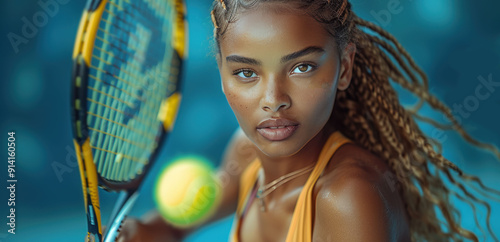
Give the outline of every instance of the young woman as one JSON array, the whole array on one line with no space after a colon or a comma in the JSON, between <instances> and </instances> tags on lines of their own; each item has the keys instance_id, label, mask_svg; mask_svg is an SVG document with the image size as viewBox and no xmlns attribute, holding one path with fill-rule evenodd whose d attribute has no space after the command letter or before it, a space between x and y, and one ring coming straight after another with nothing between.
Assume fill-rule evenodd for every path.
<instances>
[{"instance_id":1,"label":"young woman","mask_svg":"<svg viewBox=\"0 0 500 242\"><path fill-rule=\"evenodd\" d=\"M449 109L429 93L426 77L395 39L380 28L359 18L352 11L348 0L265 0L215 0L212 14L217 51L217 59L224 93L241 127L229 143L220 174L227 176L223 185L223 199L210 222L236 212L236 217L230 241L420 241L479 240L475 234L462 228L457 218L458 212L450 202L450 197L455 196L467 202L482 202L469 192L472 182L494 197L500 193L483 186L479 179L464 174L459 168L436 151L433 140L426 136L415 123L414 118L430 121L416 114L424 102L444 113L459 133L469 142L492 151L500 158L498 150L493 146L480 143L469 136L460 126ZM156 212L142 221L127 220L118 241L178 241L194 228L182 230L173 228L165 223ZM401 106L389 80L393 81L412 92L420 101L410 110ZM363 28L369 29L377 35L368 34ZM489 233L495 238L490 228Z\"/></svg>"}]
</instances>

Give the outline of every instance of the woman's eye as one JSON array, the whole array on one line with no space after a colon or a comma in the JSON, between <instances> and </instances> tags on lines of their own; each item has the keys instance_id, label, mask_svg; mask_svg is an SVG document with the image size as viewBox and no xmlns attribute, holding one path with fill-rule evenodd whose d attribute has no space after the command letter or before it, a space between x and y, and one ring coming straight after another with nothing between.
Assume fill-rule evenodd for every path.
<instances>
[{"instance_id":1,"label":"woman's eye","mask_svg":"<svg viewBox=\"0 0 500 242\"><path fill-rule=\"evenodd\" d=\"M243 78L249 78L256 77L256 76L255 72L254 72L250 70L242 70L240 71L235 73L235 75L236 75Z\"/></svg>"},{"instance_id":2,"label":"woman's eye","mask_svg":"<svg viewBox=\"0 0 500 242\"><path fill-rule=\"evenodd\" d=\"M301 64L297 66L292 72L293 73L304 73L312 71L314 68L315 67L309 64Z\"/></svg>"}]
</instances>

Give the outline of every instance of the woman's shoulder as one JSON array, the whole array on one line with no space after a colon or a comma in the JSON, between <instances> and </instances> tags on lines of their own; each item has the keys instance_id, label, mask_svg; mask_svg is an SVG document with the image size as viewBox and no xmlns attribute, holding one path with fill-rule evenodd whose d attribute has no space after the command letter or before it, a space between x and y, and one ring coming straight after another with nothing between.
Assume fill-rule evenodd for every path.
<instances>
[{"instance_id":1,"label":"woman's shoulder","mask_svg":"<svg viewBox=\"0 0 500 242\"><path fill-rule=\"evenodd\" d=\"M351 207L354 209L362 202L371 201L369 206L362 205L367 209L376 210L384 207L384 199L393 196L398 195L396 190L395 194L391 194L391 185L395 184L395 177L390 170L385 162L370 152L354 144L346 144L339 149L333 156L330 161L318 183L318 203L325 203L333 209L337 207L342 208L340 212L349 211L345 209Z\"/></svg>"},{"instance_id":2,"label":"woman's shoulder","mask_svg":"<svg viewBox=\"0 0 500 242\"><path fill-rule=\"evenodd\" d=\"M395 178L389 168L387 163L369 151L353 143L347 143L339 148L335 154L333 155L322 176L323 182L332 188L337 188L350 182L368 182L375 185L380 183L378 181L386 181L390 178Z\"/></svg>"},{"instance_id":3,"label":"woman's shoulder","mask_svg":"<svg viewBox=\"0 0 500 242\"><path fill-rule=\"evenodd\" d=\"M407 229L404 205L396 186L396 178L384 161L368 151L354 144L346 144L337 151L332 158L323 175L318 182L315 211L315 229L314 234L320 238L328 238L327 241L337 239L363 241L387 241L407 234Z\"/></svg>"}]
</instances>

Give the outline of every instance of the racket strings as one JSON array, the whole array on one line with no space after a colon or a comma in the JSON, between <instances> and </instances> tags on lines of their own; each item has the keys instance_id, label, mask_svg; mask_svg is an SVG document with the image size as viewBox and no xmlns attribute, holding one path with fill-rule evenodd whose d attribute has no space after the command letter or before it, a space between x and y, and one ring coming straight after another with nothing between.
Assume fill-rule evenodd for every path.
<instances>
[{"instance_id":1,"label":"racket strings","mask_svg":"<svg viewBox=\"0 0 500 242\"><path fill-rule=\"evenodd\" d=\"M107 70L104 70L98 67L91 65L90 68L94 69L97 71L110 76L117 79L117 80L121 81L135 89L139 89L142 88L138 86L123 79L116 75L122 72L125 74L126 74L132 78L138 78L131 74L130 74L124 70L120 67L112 63L110 63L96 56L94 56L94 58L106 63L107 64L110 66L115 68L118 69L119 73L113 73ZM142 98L136 98L142 101L143 102Z\"/></svg>"},{"instance_id":2,"label":"racket strings","mask_svg":"<svg viewBox=\"0 0 500 242\"><path fill-rule=\"evenodd\" d=\"M111 63L110 63L94 55L95 58L100 60L100 61L112 66L115 67L116 71L118 72L122 72L129 75L134 79L143 79L136 76L131 73L126 71L122 68L121 69L118 65ZM100 67L91 66L91 68L94 68L104 73L105 74L110 75L118 79L119 80L123 81L132 86L135 88L139 88L139 87L132 85L134 84L129 83L116 75L115 73L111 73L110 71L106 71L99 68ZM141 101L145 101L143 99L136 96L133 97ZM106 51L105 52L105 53L110 54L110 52ZM101 48L97 47L98 50L102 50ZM130 64L130 62L126 62L124 63ZM124 60L122 59L121 59L122 61ZM145 83L140 83L143 84Z\"/></svg>"},{"instance_id":3,"label":"racket strings","mask_svg":"<svg viewBox=\"0 0 500 242\"><path fill-rule=\"evenodd\" d=\"M126 83L134 87L135 86L131 84L121 78L110 72L91 65L91 68L95 69L96 71L103 72L103 73ZM145 101L144 99L124 90L120 90L125 93L142 102L146 102ZM167 78L168 76L164 73L160 74L154 73L154 76L160 79ZM155 83L159 84L163 87L160 88L167 88L172 89L165 84L160 82L160 81L155 79ZM110 83L100 79L97 79L97 81L100 81L115 88L119 88L114 85ZM146 118L153 118L155 117L153 113L149 112L147 112L146 116L148 117ZM155 92L153 92L153 98L160 95L159 93ZM149 102L145 104L148 106L148 107L152 105ZM134 108L133 105L129 105L129 108ZM133 117L133 116L129 114L128 116ZM94 76L92 76L92 78L97 78ZM148 108L147 111L152 110ZM139 89L137 86L134 88ZM116 67L118 66L114 65L112 66ZM175 72L179 72L176 69Z\"/></svg>"},{"instance_id":4,"label":"racket strings","mask_svg":"<svg viewBox=\"0 0 500 242\"><path fill-rule=\"evenodd\" d=\"M130 118L134 118L140 123L152 129L157 128L148 122L152 119L156 118L156 117L152 112L153 107L150 108L152 109L147 109L147 111L144 116L146 117L137 117L130 113L126 111L120 110L116 108L112 107L108 105L92 99L91 98L87 98L87 100L98 105L100 105L106 108L108 108L116 112L118 112L129 117ZM146 105L151 106L150 102ZM134 107L129 107L132 108Z\"/></svg>"},{"instance_id":5,"label":"racket strings","mask_svg":"<svg viewBox=\"0 0 500 242\"><path fill-rule=\"evenodd\" d=\"M144 16L143 14L137 15L135 15L131 13L125 8L122 7L118 5L112 1L110 1L109 4L114 6L115 7L120 11L122 11L126 14L128 14L131 18L135 19L136 16L140 16L151 21L153 19L148 19L148 15ZM135 9L137 13L142 13L143 11L144 10L139 8L129 1L122 1L120 2L125 2L131 7Z\"/></svg>"},{"instance_id":6,"label":"racket strings","mask_svg":"<svg viewBox=\"0 0 500 242\"><path fill-rule=\"evenodd\" d=\"M120 123L113 121L101 116L97 117L117 125L108 125L112 127L107 129L105 126L109 124L102 121L100 128L107 131L115 134L122 137L129 137L129 139L138 140L145 145L151 146L151 143L154 142L155 137L153 135L149 135L136 129L134 129ZM110 157L110 154L116 155L117 153L101 153L101 156L103 156L103 159L111 159L115 158L113 163L107 162L109 163L102 162L99 164L99 168L104 175L105 173L107 177L111 177L111 174L107 173L114 171L112 165L118 162L121 162L122 158L118 156L116 157ZM133 147L128 146L114 140L109 139L109 136L104 137L104 141L101 135L97 141L97 146L102 147L107 147L111 144L118 145L127 149L133 150ZM124 158L132 157L132 155L124 156ZM116 147L112 147L111 150L117 150ZM131 130L135 133L127 132L127 130ZM132 161L136 161L138 159L131 159ZM142 134L142 138L137 136ZM107 151L104 149L100 151ZM98 124L99 120L96 120ZM133 153L138 153L136 152L130 152ZM150 140L145 140L147 138Z\"/></svg>"},{"instance_id":7,"label":"racket strings","mask_svg":"<svg viewBox=\"0 0 500 242\"><path fill-rule=\"evenodd\" d=\"M131 13L125 8L122 7L111 1L109 3L125 13L132 19L136 19L136 16L140 16L144 19L147 19L146 24L153 26L159 24L154 21L150 21L152 20L151 16L147 14L143 14L135 15ZM122 23L132 28L136 26L131 23L131 22L126 20L113 13L111 9L105 9L107 13L117 18L117 22ZM127 34L131 33L127 30L119 25L115 25L114 23L110 23L107 19L103 19L103 21L122 30L123 33ZM124 1L130 4L130 7L134 8L137 12L142 13L144 10L132 4L128 1ZM156 5L154 10L164 10L169 8ZM133 38L137 40L140 39L132 33L131 36ZM151 30L154 32L160 31L157 29L153 27ZM159 14L164 16L165 12L164 11ZM165 4L166 4L166 1L160 1ZM162 29L163 33L164 31L169 29ZM107 30L104 30L101 28L102 32ZM171 36L167 36L167 38L171 38ZM168 26L165 23L164 26ZM114 35L109 35L115 37ZM120 39L117 40L121 41Z\"/></svg>"},{"instance_id":8,"label":"racket strings","mask_svg":"<svg viewBox=\"0 0 500 242\"><path fill-rule=\"evenodd\" d=\"M144 149L148 148L146 146L146 143L139 143L123 138L119 136L114 135L110 133L108 133L104 131L96 129L90 127L89 130L91 130L97 132L102 133L106 135L112 136L114 138L119 139L123 141L131 144L140 148Z\"/></svg>"},{"instance_id":9,"label":"racket strings","mask_svg":"<svg viewBox=\"0 0 500 242\"><path fill-rule=\"evenodd\" d=\"M98 36L96 36L97 39L108 45L109 45L114 48L120 52L119 54L127 55L131 55L135 52L131 52L136 50L132 47L128 48L132 50L133 51L128 52L128 50L119 47L113 43L101 38ZM100 28L99 27L99 31L106 33L108 33L108 32ZM121 40L117 38L116 38L120 43L121 41ZM135 57L136 56L131 57L135 59L138 61Z\"/></svg>"},{"instance_id":10,"label":"racket strings","mask_svg":"<svg viewBox=\"0 0 500 242\"><path fill-rule=\"evenodd\" d=\"M115 78L120 81L121 81L135 89L140 89L143 87L140 87L135 84L129 82L118 76L121 72L122 73L131 78L140 78L130 73L119 66L115 64L106 61L95 55L95 59L99 60L106 63L107 64L111 67L115 67L114 68L117 72L118 73L114 73L110 71L106 70L104 70L91 64L90 68L109 76ZM162 74L157 73L153 73L154 75L148 77L154 78L156 82L154 82L154 83L162 85L164 88L167 85L158 80L167 77ZM144 100L141 98L137 98L139 99L143 102ZM138 83L144 85L147 83ZM122 63L126 63L128 62L124 62Z\"/></svg>"},{"instance_id":11,"label":"racket strings","mask_svg":"<svg viewBox=\"0 0 500 242\"><path fill-rule=\"evenodd\" d=\"M134 71L138 72L142 71L138 68L140 68L137 63L132 63L121 58L115 55L96 46L95 48L99 51L104 53L108 55L111 58L117 59L119 63L128 65L126 66L129 67L133 67L134 69ZM123 69L118 66L114 64L107 62L108 64L114 66L117 71L121 71ZM124 72L124 73L136 78L136 77L128 72ZM162 82L158 82L158 84L162 85L165 87L166 85ZM95 59L98 59L103 60L96 55L94 55L92 56L97 58ZM97 67L93 66L91 66L91 68L95 68L101 70L103 70ZM109 73L115 76L116 76L116 74L108 72ZM161 77L163 78L164 76L162 75ZM120 51L119 49L116 50ZM108 71L103 71L106 72Z\"/></svg>"},{"instance_id":12,"label":"racket strings","mask_svg":"<svg viewBox=\"0 0 500 242\"><path fill-rule=\"evenodd\" d=\"M125 125L123 124L110 119L97 114L91 112L87 112L87 114L88 114L95 117L112 123L120 126L131 131L143 136L147 138L152 141L154 141L156 137L151 135L149 135L141 131Z\"/></svg>"},{"instance_id":13,"label":"racket strings","mask_svg":"<svg viewBox=\"0 0 500 242\"><path fill-rule=\"evenodd\" d=\"M121 58L119 57L121 56L117 56L112 53L102 49L97 46L95 48L99 51L103 52L110 56L110 58L116 59L122 63L126 64L129 68L130 67L134 68L134 70L139 72L140 71L140 66L136 63L127 61ZM135 61L138 61L135 56L133 58L137 60ZM122 51L121 49L117 49L118 51ZM161 84L163 84L162 82Z\"/></svg>"},{"instance_id":14,"label":"racket strings","mask_svg":"<svg viewBox=\"0 0 500 242\"><path fill-rule=\"evenodd\" d=\"M118 124L118 125L122 126L121 129L117 129L117 126L111 128L109 132L111 132L117 134L121 136L125 136L124 131L126 131L127 126L124 125L113 121L112 123ZM115 163L107 163L106 162L107 166L103 166L102 163L100 164L99 165L99 170L104 174L106 174L106 176L111 177L111 175L106 171L111 171L115 170L109 166ZM102 145L104 144L108 144L112 141L108 139L110 138L106 136L105 140L101 139L103 138L102 136L97 140L98 146L109 146L107 145ZM134 136L131 132L126 135L136 140L140 140L140 137ZM106 127L104 127L108 124L104 122L102 122L100 128L106 131ZM144 132L139 131L135 129L131 129L141 135L146 136ZM112 159L109 154L101 154L101 156L107 155L107 157L102 159ZM152 140L154 136L149 136L150 141L145 141L149 144L154 141ZM110 121L110 120L101 116L100 118L105 120ZM113 141L114 145L118 144L119 143ZM109 111L107 116L112 113ZM120 158L116 160L120 161L122 159ZM96 122L98 125L99 120L95 120L98 122ZM125 156L126 159L129 156ZM130 147L122 146L128 148ZM99 156L99 154L95 155Z\"/></svg>"},{"instance_id":15,"label":"racket strings","mask_svg":"<svg viewBox=\"0 0 500 242\"><path fill-rule=\"evenodd\" d=\"M94 103L98 105L102 105L103 107L108 108L116 112L118 112L131 118L134 118L135 116L131 114L126 111L123 111L110 106L92 99L91 98L87 98L87 100ZM146 120L138 117L136 118L137 122L138 122L148 127L153 129L157 127L154 127L150 124Z\"/></svg>"},{"instance_id":16,"label":"racket strings","mask_svg":"<svg viewBox=\"0 0 500 242\"><path fill-rule=\"evenodd\" d=\"M170 89L170 88L169 87L169 89Z\"/></svg>"},{"instance_id":17,"label":"racket strings","mask_svg":"<svg viewBox=\"0 0 500 242\"><path fill-rule=\"evenodd\" d=\"M116 68L120 71L125 73L125 74L129 75L133 78L134 78L141 79L139 78L133 74L127 71L126 71L120 67L115 64L105 60L100 57L96 55L92 55L92 58L98 59L98 60ZM122 60L125 63L129 63L128 61L124 61ZM115 56L111 56L107 58L112 58ZM121 59L112 59L115 60L119 60ZM99 68L94 66L93 68ZM105 53L104 51L103 53Z\"/></svg>"},{"instance_id":18,"label":"racket strings","mask_svg":"<svg viewBox=\"0 0 500 242\"><path fill-rule=\"evenodd\" d=\"M149 25L154 25L156 24L154 20L150 18L150 15L141 14L135 15L131 13L125 8L123 8L111 1L109 3L114 6L120 11L122 11L132 19L136 19L136 15L141 17L145 20L148 20L143 22L148 24ZM110 14L111 15L123 23L127 26L129 26L133 28L135 25L124 18L122 18L118 15L115 14L111 11L107 9L104 9L106 13ZM143 9L139 8L133 4L128 1L124 1L126 2L138 13L142 13ZM126 33L127 33L127 30L118 25L113 25ZM136 35L132 35L130 36L136 40L136 41L140 41L138 37ZM162 6L156 6L156 7L152 9L167 9ZM153 31L158 31L160 30L154 29L150 29ZM106 19L102 21L109 23ZM164 15L164 13L160 13L160 15ZM164 0L163 3L165 3Z\"/></svg>"},{"instance_id":19,"label":"racket strings","mask_svg":"<svg viewBox=\"0 0 500 242\"><path fill-rule=\"evenodd\" d=\"M119 25L111 23L105 20L101 20L104 22L120 31L126 35L127 35L133 39L138 42L140 42L140 41L136 35L130 32ZM105 30L101 28L99 28L99 30L107 34L117 40L121 42L123 42L122 39L116 36L113 36L110 32ZM132 48L134 47L128 47L132 50L135 51L139 51L139 50ZM123 23L125 23L124 21ZM133 26L132 24L131 26Z\"/></svg>"},{"instance_id":20,"label":"racket strings","mask_svg":"<svg viewBox=\"0 0 500 242\"><path fill-rule=\"evenodd\" d=\"M111 15L117 19L117 21L121 21L123 23L127 26L134 27L135 25L122 18L118 15L113 14L113 13L106 9L103 10L106 12L106 13ZM114 27L115 27L122 30L122 31L127 32L124 28L119 25L115 25L111 23L106 20L103 19L102 21L109 24L114 25ZM138 36L131 34L130 36L137 41L140 42L140 40L138 37ZM156 31L158 31L159 30L153 29L151 30ZM127 13L126 11L125 13Z\"/></svg>"},{"instance_id":21,"label":"racket strings","mask_svg":"<svg viewBox=\"0 0 500 242\"><path fill-rule=\"evenodd\" d=\"M99 51L104 52L112 57L112 58L128 64L127 66L132 66L136 71L137 69L137 65L138 64L134 63L136 65L131 65L131 63L121 58L115 58L115 55L114 55L108 51L103 50L103 49L96 46L96 47ZM111 37L124 44L126 44L125 42L114 35L111 34L105 30L101 28L98 29ZM121 70L135 79L136 79L140 80L141 79L124 70ZM120 52L125 52L120 48L113 44L109 42L107 43L112 45L116 48L120 50ZM136 35L132 33L128 34L136 39L137 39ZM140 50L138 50L133 48L132 49L130 45L129 48L137 52ZM120 69L120 67L114 64L113 65L115 68ZM127 30L117 27L124 32ZM107 42L107 41L101 38L98 38L102 41ZM109 21L103 20L105 22L109 24L111 23ZM132 55L134 59L138 60L137 59L134 55ZM119 20L123 21L124 20L120 18ZM95 58L100 58L98 57L94 55ZM127 22L125 21L125 23L129 23ZM129 54L131 53L127 53L125 54ZM160 82L160 84L164 84L162 83ZM103 61L105 60L100 60ZM106 63L109 64L111 63Z\"/></svg>"},{"instance_id":22,"label":"racket strings","mask_svg":"<svg viewBox=\"0 0 500 242\"><path fill-rule=\"evenodd\" d=\"M128 159L142 164L145 165L148 163L144 160L138 157L135 157L129 156L125 154L115 152L111 150L108 150L101 148L93 146L91 146L91 148L102 151L112 154L116 155L124 159ZM116 161L119 162L121 161Z\"/></svg>"},{"instance_id":23,"label":"racket strings","mask_svg":"<svg viewBox=\"0 0 500 242\"><path fill-rule=\"evenodd\" d=\"M142 13L137 15L138 16L143 17L141 18L146 19L152 23L156 21L148 14L145 14L144 11L146 9L138 7L131 2L127 0L125 0L120 2L125 2L138 13ZM135 19L135 15L128 11L128 9L121 7L112 1L108 2L115 7L118 8L119 11L123 11L125 14L129 15L130 18ZM154 5L151 9L155 10L155 11L168 9L163 5L168 4L164 1L160 1L165 4L162 4L158 5L154 4L155 2L154 0L152 5ZM166 16L165 11L160 12L156 15L162 16ZM142 1L143 3L147 1Z\"/></svg>"},{"instance_id":24,"label":"racket strings","mask_svg":"<svg viewBox=\"0 0 500 242\"><path fill-rule=\"evenodd\" d=\"M96 92L102 95L104 95L110 98L122 103L126 105L130 108L133 108L133 104L124 100L111 95L107 93L105 93L90 86L86 87L91 91Z\"/></svg>"},{"instance_id":25,"label":"racket strings","mask_svg":"<svg viewBox=\"0 0 500 242\"><path fill-rule=\"evenodd\" d=\"M129 180L140 174L158 144L161 127L161 122L157 116L162 101L171 93L177 89L175 76L178 72L179 61L170 63L173 58L172 45L168 42L172 37L172 30L167 28L173 21L172 16L165 14L172 12L173 6L162 6L168 1L159 1L148 3L139 1L141 6L131 4L128 0L120 1L109 1L98 29L97 39L92 58L88 101L89 106L88 113L91 135L91 142L98 171L106 180L123 181ZM154 18L163 15L167 18ZM148 44L157 47L152 48Z\"/></svg>"},{"instance_id":26,"label":"racket strings","mask_svg":"<svg viewBox=\"0 0 500 242\"><path fill-rule=\"evenodd\" d=\"M146 141L145 138L138 137L132 133L125 133L127 126L116 122L112 122L122 127L119 127L115 125L108 131L121 136L126 137L130 137L130 139L139 140L142 142L146 142L150 147L153 140L153 135L149 136L149 141ZM116 171L113 166L116 162L110 163L112 162L107 162L105 166L102 164L106 162L100 162L99 167L100 173L109 178L117 176L115 174L113 175L109 172ZM108 147L110 143L117 145L118 144L126 149L130 149L132 147L128 147L112 140L108 137L104 137L100 136L97 141L99 147ZM99 156L100 155L104 160L108 160L113 159L108 153L96 152L96 155ZM106 125L107 127L108 123L102 122L100 127L99 124L99 120L96 120L96 126L103 130L107 130ZM136 131L138 130L132 129L136 132L144 136L144 132ZM120 161L123 159L115 156L116 160ZM110 120L103 117L99 117L105 120L109 121ZM110 116L112 112L108 112L108 115L104 116ZM128 166L131 164L124 163ZM126 155L125 158L129 158Z\"/></svg>"},{"instance_id":27,"label":"racket strings","mask_svg":"<svg viewBox=\"0 0 500 242\"><path fill-rule=\"evenodd\" d=\"M89 77L94 80L102 83L108 86L115 88L125 94L131 97L131 98L135 98L136 100L140 100L141 98L136 95L125 90L117 86L116 85L101 79L93 75L89 74ZM132 104L131 108L132 108L136 105Z\"/></svg>"}]
</instances>

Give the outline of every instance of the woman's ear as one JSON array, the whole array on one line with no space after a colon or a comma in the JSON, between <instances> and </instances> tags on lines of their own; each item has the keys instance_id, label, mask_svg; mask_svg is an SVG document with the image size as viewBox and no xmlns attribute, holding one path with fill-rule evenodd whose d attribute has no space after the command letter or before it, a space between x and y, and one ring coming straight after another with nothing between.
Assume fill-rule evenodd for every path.
<instances>
[{"instance_id":1,"label":"woman's ear","mask_svg":"<svg viewBox=\"0 0 500 242\"><path fill-rule=\"evenodd\" d=\"M351 81L353 65L356 51L356 45L353 43L349 43L345 48L341 57L341 61L340 66L341 68L340 75L337 86L338 90L342 91L346 90L349 86Z\"/></svg>"}]
</instances>

